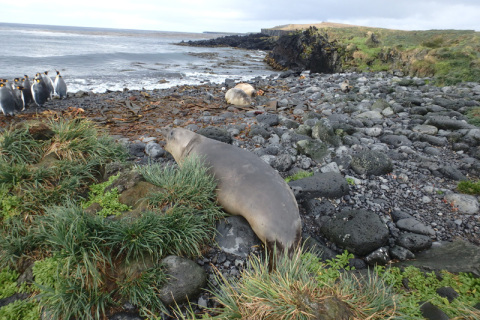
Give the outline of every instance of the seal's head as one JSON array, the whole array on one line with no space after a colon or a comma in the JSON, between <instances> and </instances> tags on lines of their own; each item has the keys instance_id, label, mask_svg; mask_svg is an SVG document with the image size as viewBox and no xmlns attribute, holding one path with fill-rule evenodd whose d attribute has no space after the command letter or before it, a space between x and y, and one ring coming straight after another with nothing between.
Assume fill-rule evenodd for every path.
<instances>
[{"instance_id":1,"label":"seal's head","mask_svg":"<svg viewBox=\"0 0 480 320\"><path fill-rule=\"evenodd\" d=\"M183 159L185 150L189 144L191 140L195 137L195 133L186 129L180 128L173 128L167 129L164 133L166 140L165 150L171 153L177 163L180 163Z\"/></svg>"}]
</instances>

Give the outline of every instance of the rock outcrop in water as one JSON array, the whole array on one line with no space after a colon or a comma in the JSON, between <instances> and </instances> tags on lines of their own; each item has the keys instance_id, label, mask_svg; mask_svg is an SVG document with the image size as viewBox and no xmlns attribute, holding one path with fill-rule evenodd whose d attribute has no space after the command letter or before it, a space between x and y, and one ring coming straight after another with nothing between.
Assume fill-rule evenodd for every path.
<instances>
[{"instance_id":1,"label":"rock outcrop in water","mask_svg":"<svg viewBox=\"0 0 480 320\"><path fill-rule=\"evenodd\" d=\"M260 33L254 33L256 34L238 35L231 35L213 39L181 42L180 45L191 46L219 47L230 47L247 49L262 50L272 50L276 43L276 39L267 35Z\"/></svg>"}]
</instances>

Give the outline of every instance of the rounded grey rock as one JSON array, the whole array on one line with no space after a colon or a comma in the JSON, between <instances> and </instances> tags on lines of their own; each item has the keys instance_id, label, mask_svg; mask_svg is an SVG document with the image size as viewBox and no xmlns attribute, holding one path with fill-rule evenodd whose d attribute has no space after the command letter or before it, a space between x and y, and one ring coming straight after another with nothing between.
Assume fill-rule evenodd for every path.
<instances>
[{"instance_id":1,"label":"rounded grey rock","mask_svg":"<svg viewBox=\"0 0 480 320\"><path fill-rule=\"evenodd\" d=\"M415 255L409 250L403 247L399 246L392 246L394 247L390 248L390 256L394 259L396 259L402 261L415 258Z\"/></svg>"},{"instance_id":2,"label":"rounded grey rock","mask_svg":"<svg viewBox=\"0 0 480 320\"><path fill-rule=\"evenodd\" d=\"M148 142L145 148L145 152L149 157L154 158L156 159L164 156L166 152L158 143L152 142Z\"/></svg>"},{"instance_id":3,"label":"rounded grey rock","mask_svg":"<svg viewBox=\"0 0 480 320\"><path fill-rule=\"evenodd\" d=\"M427 249L431 247L432 243L430 237L423 235L412 233L403 233L405 234L401 234L399 238L397 238L396 243L401 246L415 253L416 252L422 251Z\"/></svg>"},{"instance_id":4,"label":"rounded grey rock","mask_svg":"<svg viewBox=\"0 0 480 320\"><path fill-rule=\"evenodd\" d=\"M175 256L168 256L161 260L161 264L165 266L168 280L166 284L159 291L159 299L166 305L171 305L175 303L181 303L188 300L191 301L198 295L203 287L205 287L207 281L207 277L204 269L194 262L186 258Z\"/></svg>"},{"instance_id":5,"label":"rounded grey rock","mask_svg":"<svg viewBox=\"0 0 480 320\"><path fill-rule=\"evenodd\" d=\"M445 198L448 202L453 204L458 210L459 213L466 214L474 214L479 213L479 203L475 196L470 195L462 194L451 193L446 195Z\"/></svg>"},{"instance_id":6,"label":"rounded grey rock","mask_svg":"<svg viewBox=\"0 0 480 320\"><path fill-rule=\"evenodd\" d=\"M279 124L279 118L277 114L263 113L265 114L261 114L256 117L257 122L264 124L268 126L275 126Z\"/></svg>"},{"instance_id":7,"label":"rounded grey rock","mask_svg":"<svg viewBox=\"0 0 480 320\"><path fill-rule=\"evenodd\" d=\"M366 255L387 244L389 233L387 226L381 220L377 214L373 212L365 210L345 210L336 214L332 217L322 217L320 220L321 225L320 230L326 237L339 246L355 254L362 256Z\"/></svg>"},{"instance_id":8,"label":"rounded grey rock","mask_svg":"<svg viewBox=\"0 0 480 320\"><path fill-rule=\"evenodd\" d=\"M226 143L232 143L232 138L229 132L226 130L216 127L205 127L207 128L202 128L197 131L197 133L202 135L208 138L220 141Z\"/></svg>"},{"instance_id":9,"label":"rounded grey rock","mask_svg":"<svg viewBox=\"0 0 480 320\"><path fill-rule=\"evenodd\" d=\"M349 186L345 178L341 174L334 172L327 172L325 173L321 173L305 178L290 182L289 186L293 188L297 191L296 197L299 199L309 199L319 197L336 198L340 198L349 193Z\"/></svg>"},{"instance_id":10,"label":"rounded grey rock","mask_svg":"<svg viewBox=\"0 0 480 320\"><path fill-rule=\"evenodd\" d=\"M435 231L430 227L425 225L414 218L407 218L405 219L401 219L396 222L396 226L400 229L411 232L419 234L428 235L435 235Z\"/></svg>"},{"instance_id":11,"label":"rounded grey rock","mask_svg":"<svg viewBox=\"0 0 480 320\"><path fill-rule=\"evenodd\" d=\"M390 158L382 152L366 150L358 153L352 156L351 166L354 171L358 174L373 175L381 175L389 173L393 170L393 164Z\"/></svg>"}]
</instances>

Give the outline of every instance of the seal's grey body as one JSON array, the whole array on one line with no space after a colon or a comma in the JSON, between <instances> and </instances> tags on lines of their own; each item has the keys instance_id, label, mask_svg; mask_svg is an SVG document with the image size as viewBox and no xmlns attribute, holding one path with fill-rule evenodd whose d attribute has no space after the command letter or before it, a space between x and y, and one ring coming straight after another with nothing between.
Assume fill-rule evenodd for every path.
<instances>
[{"instance_id":1,"label":"seal's grey body","mask_svg":"<svg viewBox=\"0 0 480 320\"><path fill-rule=\"evenodd\" d=\"M167 141L165 149L172 154L176 161L181 165L184 158L190 155L197 155L203 158L217 182L217 198L220 205L230 214L243 216L248 222L261 241L265 243L270 250L275 246L281 252L287 248L290 255L301 240L301 221L297 203L293 193L285 182L275 170L253 153L225 143L211 139L182 128L174 128L167 133Z\"/></svg>"}]
</instances>

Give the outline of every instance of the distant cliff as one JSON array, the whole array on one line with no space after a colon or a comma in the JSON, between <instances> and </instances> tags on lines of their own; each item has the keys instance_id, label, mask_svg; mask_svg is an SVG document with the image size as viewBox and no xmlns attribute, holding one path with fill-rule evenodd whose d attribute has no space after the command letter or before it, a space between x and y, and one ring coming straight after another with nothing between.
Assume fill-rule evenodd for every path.
<instances>
[{"instance_id":1,"label":"distant cliff","mask_svg":"<svg viewBox=\"0 0 480 320\"><path fill-rule=\"evenodd\" d=\"M262 29L262 33L243 36L228 36L210 40L181 43L186 45L228 46L269 51L265 59L267 63L276 69L282 70L286 69L307 70L326 73L330 72L353 71L363 72L374 71L396 71L406 75L424 77L435 77L435 81L441 85L449 85L464 81L480 82L480 32L469 30L445 30L407 31L344 25L331 23L322 23L305 29L306 25L289 25L268 29Z\"/></svg>"},{"instance_id":2,"label":"distant cliff","mask_svg":"<svg viewBox=\"0 0 480 320\"><path fill-rule=\"evenodd\" d=\"M302 32L294 32L285 34L279 37L272 51L267 54L265 60L268 64L277 69L309 70L314 73L332 73L342 71L340 56L334 43L329 42L327 38L318 32L316 28L312 27Z\"/></svg>"}]
</instances>

